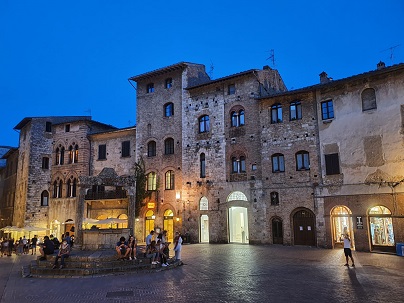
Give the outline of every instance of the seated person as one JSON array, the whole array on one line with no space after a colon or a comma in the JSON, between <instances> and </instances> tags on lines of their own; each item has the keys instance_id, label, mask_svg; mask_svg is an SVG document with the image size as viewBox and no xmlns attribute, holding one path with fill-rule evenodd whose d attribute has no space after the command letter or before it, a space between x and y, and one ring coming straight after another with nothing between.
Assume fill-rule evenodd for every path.
<instances>
[{"instance_id":1,"label":"seated person","mask_svg":"<svg viewBox=\"0 0 404 303\"><path fill-rule=\"evenodd\" d=\"M157 245L159 257L163 267L170 265L167 262L169 255L168 244L166 243L161 243L160 239L159 241L158 239L158 243Z\"/></svg>"},{"instance_id":2,"label":"seated person","mask_svg":"<svg viewBox=\"0 0 404 303\"><path fill-rule=\"evenodd\" d=\"M61 258L61 264L59 268L61 269L65 267L65 258L68 258L70 254L71 249L69 244L68 244L66 240L63 240L58 253L55 260L53 267L53 269L57 268L58 264L58 259Z\"/></svg>"},{"instance_id":3,"label":"seated person","mask_svg":"<svg viewBox=\"0 0 404 303\"><path fill-rule=\"evenodd\" d=\"M50 240L48 236L45 236L44 238L44 242L41 246L39 250L41 255L40 259L41 261L46 260L46 255L52 255L54 252L54 245L52 241Z\"/></svg>"},{"instance_id":4,"label":"seated person","mask_svg":"<svg viewBox=\"0 0 404 303\"><path fill-rule=\"evenodd\" d=\"M126 259L128 256L130 252L130 250L128 244L125 240L125 237L122 236L116 246L116 250L118 254L118 258L121 259Z\"/></svg>"},{"instance_id":5,"label":"seated person","mask_svg":"<svg viewBox=\"0 0 404 303\"><path fill-rule=\"evenodd\" d=\"M157 252L156 241L152 240L150 244L146 249L146 258L152 259L151 260L151 264L156 264L159 262L155 261L157 256Z\"/></svg>"},{"instance_id":6,"label":"seated person","mask_svg":"<svg viewBox=\"0 0 404 303\"><path fill-rule=\"evenodd\" d=\"M134 236L130 235L129 237L129 241L128 245L130 250L129 256L129 260L136 260L137 250L137 242Z\"/></svg>"}]
</instances>

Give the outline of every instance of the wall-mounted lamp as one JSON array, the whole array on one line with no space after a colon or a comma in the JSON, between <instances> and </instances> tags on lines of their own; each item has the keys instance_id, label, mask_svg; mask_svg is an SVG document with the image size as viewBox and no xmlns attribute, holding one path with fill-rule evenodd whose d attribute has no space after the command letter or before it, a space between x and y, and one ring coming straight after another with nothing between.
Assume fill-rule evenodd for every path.
<instances>
[{"instance_id":1,"label":"wall-mounted lamp","mask_svg":"<svg viewBox=\"0 0 404 303\"><path fill-rule=\"evenodd\" d=\"M178 190L176 193L176 200L180 200L181 196L181 194Z\"/></svg>"},{"instance_id":2,"label":"wall-mounted lamp","mask_svg":"<svg viewBox=\"0 0 404 303\"><path fill-rule=\"evenodd\" d=\"M178 218L177 216L176 221L179 222L180 220L179 216Z\"/></svg>"},{"instance_id":3,"label":"wall-mounted lamp","mask_svg":"<svg viewBox=\"0 0 404 303\"><path fill-rule=\"evenodd\" d=\"M138 223L140 219L138 218L136 218L136 220Z\"/></svg>"},{"instance_id":4,"label":"wall-mounted lamp","mask_svg":"<svg viewBox=\"0 0 404 303\"><path fill-rule=\"evenodd\" d=\"M153 215L150 217L154 220L156 217L157 216Z\"/></svg>"}]
</instances>

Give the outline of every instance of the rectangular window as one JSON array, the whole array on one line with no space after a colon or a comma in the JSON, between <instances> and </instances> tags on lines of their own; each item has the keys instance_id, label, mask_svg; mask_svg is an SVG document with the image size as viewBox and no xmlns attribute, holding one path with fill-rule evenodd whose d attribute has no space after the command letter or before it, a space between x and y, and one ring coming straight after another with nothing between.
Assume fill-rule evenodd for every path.
<instances>
[{"instance_id":1,"label":"rectangular window","mask_svg":"<svg viewBox=\"0 0 404 303\"><path fill-rule=\"evenodd\" d=\"M337 153L333 153L335 154L329 154L325 155L326 174L327 175L331 175L340 174L339 158L339 154Z\"/></svg>"},{"instance_id":2,"label":"rectangular window","mask_svg":"<svg viewBox=\"0 0 404 303\"><path fill-rule=\"evenodd\" d=\"M130 157L130 141L123 141L122 144L122 157Z\"/></svg>"},{"instance_id":3,"label":"rectangular window","mask_svg":"<svg viewBox=\"0 0 404 303\"><path fill-rule=\"evenodd\" d=\"M154 91L154 83L149 83L147 86L147 93L153 93Z\"/></svg>"},{"instance_id":4,"label":"rectangular window","mask_svg":"<svg viewBox=\"0 0 404 303\"><path fill-rule=\"evenodd\" d=\"M328 100L328 101L321 102L321 108L322 116L322 120L325 120L334 118L334 113L333 104L332 100Z\"/></svg>"},{"instance_id":5,"label":"rectangular window","mask_svg":"<svg viewBox=\"0 0 404 303\"><path fill-rule=\"evenodd\" d=\"M47 157L43 157L42 160L42 169L49 169L49 158Z\"/></svg>"},{"instance_id":6,"label":"rectangular window","mask_svg":"<svg viewBox=\"0 0 404 303\"><path fill-rule=\"evenodd\" d=\"M106 144L102 144L98 146L98 160L106 160Z\"/></svg>"},{"instance_id":7,"label":"rectangular window","mask_svg":"<svg viewBox=\"0 0 404 303\"><path fill-rule=\"evenodd\" d=\"M46 132L52 132L52 123L50 122L46 122Z\"/></svg>"},{"instance_id":8,"label":"rectangular window","mask_svg":"<svg viewBox=\"0 0 404 303\"><path fill-rule=\"evenodd\" d=\"M235 84L230 84L228 87L228 95L232 95L235 94L236 90L235 88Z\"/></svg>"},{"instance_id":9,"label":"rectangular window","mask_svg":"<svg viewBox=\"0 0 404 303\"><path fill-rule=\"evenodd\" d=\"M66 124L68 125L65 125L65 132L70 132L70 124Z\"/></svg>"}]
</instances>

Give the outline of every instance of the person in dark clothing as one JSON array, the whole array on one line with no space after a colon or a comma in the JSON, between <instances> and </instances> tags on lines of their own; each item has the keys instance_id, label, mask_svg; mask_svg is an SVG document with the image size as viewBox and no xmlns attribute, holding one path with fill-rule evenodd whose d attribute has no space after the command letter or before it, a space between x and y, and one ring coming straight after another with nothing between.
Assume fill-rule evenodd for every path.
<instances>
[{"instance_id":1,"label":"person in dark clothing","mask_svg":"<svg viewBox=\"0 0 404 303\"><path fill-rule=\"evenodd\" d=\"M44 242L41 246L39 250L41 255L40 259L41 261L46 260L46 255L52 255L54 252L54 243L50 240L48 236L45 236L44 238Z\"/></svg>"}]
</instances>

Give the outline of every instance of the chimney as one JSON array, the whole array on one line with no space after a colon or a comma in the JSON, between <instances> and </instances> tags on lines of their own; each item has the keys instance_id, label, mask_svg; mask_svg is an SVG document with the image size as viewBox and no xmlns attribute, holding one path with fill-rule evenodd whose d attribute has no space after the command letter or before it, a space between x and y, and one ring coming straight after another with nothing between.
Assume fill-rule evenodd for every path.
<instances>
[{"instance_id":1,"label":"chimney","mask_svg":"<svg viewBox=\"0 0 404 303\"><path fill-rule=\"evenodd\" d=\"M377 70L378 70L382 69L386 67L384 62L380 61L377 65Z\"/></svg>"},{"instance_id":2,"label":"chimney","mask_svg":"<svg viewBox=\"0 0 404 303\"><path fill-rule=\"evenodd\" d=\"M320 84L328 83L332 81L332 78L328 77L327 73L323 71L319 76L320 76Z\"/></svg>"},{"instance_id":3,"label":"chimney","mask_svg":"<svg viewBox=\"0 0 404 303\"><path fill-rule=\"evenodd\" d=\"M268 65L264 65L266 66L263 66L263 70L272 70Z\"/></svg>"}]
</instances>

